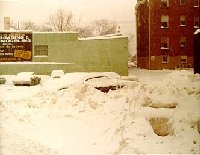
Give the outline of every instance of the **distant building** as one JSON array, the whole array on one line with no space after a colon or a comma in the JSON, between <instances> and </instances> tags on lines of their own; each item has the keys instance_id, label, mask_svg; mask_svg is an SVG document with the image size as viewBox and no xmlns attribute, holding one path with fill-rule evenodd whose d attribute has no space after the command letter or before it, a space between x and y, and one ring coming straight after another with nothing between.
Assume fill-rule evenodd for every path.
<instances>
[{"instance_id":1,"label":"distant building","mask_svg":"<svg viewBox=\"0 0 200 155\"><path fill-rule=\"evenodd\" d=\"M154 69L167 69L184 68L193 67L193 52L194 46L193 42L194 38L194 33L200 26L200 0L138 0L136 7L137 36L137 64L139 68Z\"/></svg>"}]
</instances>

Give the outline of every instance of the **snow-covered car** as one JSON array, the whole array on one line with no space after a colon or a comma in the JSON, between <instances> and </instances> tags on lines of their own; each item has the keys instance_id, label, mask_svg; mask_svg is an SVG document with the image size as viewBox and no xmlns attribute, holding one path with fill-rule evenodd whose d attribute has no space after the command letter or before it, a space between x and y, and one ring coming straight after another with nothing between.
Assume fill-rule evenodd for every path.
<instances>
[{"instance_id":1,"label":"snow-covered car","mask_svg":"<svg viewBox=\"0 0 200 155\"><path fill-rule=\"evenodd\" d=\"M85 84L89 86L91 86L105 93L106 93L110 90L114 90L119 89L123 87L124 87L124 85L120 83L119 83L117 79L121 76L116 73L112 72L108 73L110 72L106 73L97 73L89 74L87 78L85 78Z\"/></svg>"},{"instance_id":2,"label":"snow-covered car","mask_svg":"<svg viewBox=\"0 0 200 155\"><path fill-rule=\"evenodd\" d=\"M4 77L0 77L0 84L5 84L6 80Z\"/></svg>"},{"instance_id":3,"label":"snow-covered car","mask_svg":"<svg viewBox=\"0 0 200 155\"><path fill-rule=\"evenodd\" d=\"M62 70L53 70L51 73L51 77L54 78L60 78L64 75L64 71Z\"/></svg>"},{"instance_id":4,"label":"snow-covered car","mask_svg":"<svg viewBox=\"0 0 200 155\"><path fill-rule=\"evenodd\" d=\"M34 72L21 72L17 74L16 78L12 81L15 86L23 86L21 85L26 86L31 86L38 85L40 83L41 79L41 78L35 75Z\"/></svg>"}]
</instances>

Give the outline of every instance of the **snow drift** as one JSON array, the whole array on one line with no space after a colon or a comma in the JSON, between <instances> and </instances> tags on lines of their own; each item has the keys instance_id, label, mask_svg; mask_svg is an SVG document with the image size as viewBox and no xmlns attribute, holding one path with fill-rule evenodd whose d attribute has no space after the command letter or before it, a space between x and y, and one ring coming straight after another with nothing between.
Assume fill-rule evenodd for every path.
<instances>
[{"instance_id":1,"label":"snow drift","mask_svg":"<svg viewBox=\"0 0 200 155\"><path fill-rule=\"evenodd\" d=\"M2 140L0 143L2 154L8 154L15 151L15 154L26 154L26 149L29 154L99 154L158 153L200 153L200 135L199 128L200 116L199 110L200 108L200 76L189 71L171 71L166 74L164 71L159 71L160 76L165 74L165 77L160 80L153 80L153 77L149 76L149 81L143 81L143 76L148 76L150 71L141 70L142 75L138 76L132 75L128 77L121 77L115 73L68 73L59 78L42 77L42 81L40 85L32 87L18 87L14 86L9 82L14 77L4 76L8 79L5 85L0 85L0 101L1 121L0 128L4 136L1 136ZM114 89L110 89L106 92L102 92L98 87L121 86ZM12 141L17 141L21 145L15 144L11 145ZM39 146L41 150L34 147L25 147L28 146ZM16 149L16 146L22 147L23 149Z\"/></svg>"}]
</instances>

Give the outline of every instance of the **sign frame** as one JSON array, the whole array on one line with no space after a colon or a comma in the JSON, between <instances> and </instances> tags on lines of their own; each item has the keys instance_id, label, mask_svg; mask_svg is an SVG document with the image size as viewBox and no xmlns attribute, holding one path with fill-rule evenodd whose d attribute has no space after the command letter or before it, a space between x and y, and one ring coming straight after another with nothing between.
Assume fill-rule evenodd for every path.
<instances>
[{"instance_id":1,"label":"sign frame","mask_svg":"<svg viewBox=\"0 0 200 155\"><path fill-rule=\"evenodd\" d=\"M0 31L0 62L17 62L32 61L32 57L33 51L32 49L33 47L32 43L33 35L32 31Z\"/></svg>"}]
</instances>

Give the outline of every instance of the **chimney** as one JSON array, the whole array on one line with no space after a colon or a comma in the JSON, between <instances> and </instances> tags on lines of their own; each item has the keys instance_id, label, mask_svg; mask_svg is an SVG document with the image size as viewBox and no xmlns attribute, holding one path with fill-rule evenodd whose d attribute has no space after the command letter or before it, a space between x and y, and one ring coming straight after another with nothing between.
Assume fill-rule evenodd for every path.
<instances>
[{"instance_id":1,"label":"chimney","mask_svg":"<svg viewBox=\"0 0 200 155\"><path fill-rule=\"evenodd\" d=\"M4 17L4 30L10 30L10 17Z\"/></svg>"}]
</instances>

